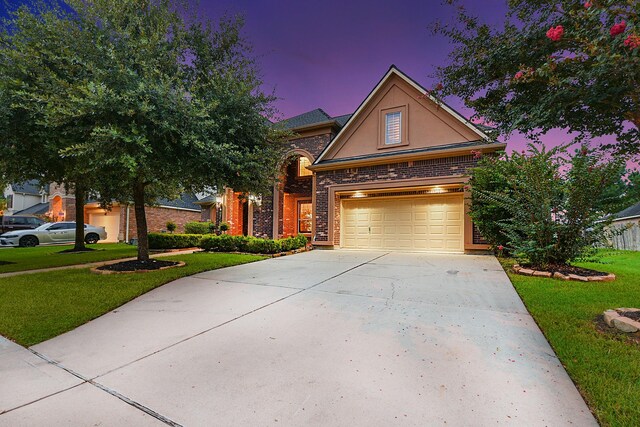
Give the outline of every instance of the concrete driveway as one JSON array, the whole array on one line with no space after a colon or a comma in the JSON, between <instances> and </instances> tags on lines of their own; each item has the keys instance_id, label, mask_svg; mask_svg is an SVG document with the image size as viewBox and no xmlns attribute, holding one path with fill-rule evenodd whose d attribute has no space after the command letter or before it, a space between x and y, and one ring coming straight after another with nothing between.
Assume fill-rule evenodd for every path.
<instances>
[{"instance_id":1,"label":"concrete driveway","mask_svg":"<svg viewBox=\"0 0 640 427\"><path fill-rule=\"evenodd\" d=\"M595 420L494 257L477 256L347 251L316 251L203 273L167 284L75 330L27 350L5 341L0 349L0 425L260 425L296 426L309 425L353 426L392 425L596 425Z\"/></svg>"}]
</instances>

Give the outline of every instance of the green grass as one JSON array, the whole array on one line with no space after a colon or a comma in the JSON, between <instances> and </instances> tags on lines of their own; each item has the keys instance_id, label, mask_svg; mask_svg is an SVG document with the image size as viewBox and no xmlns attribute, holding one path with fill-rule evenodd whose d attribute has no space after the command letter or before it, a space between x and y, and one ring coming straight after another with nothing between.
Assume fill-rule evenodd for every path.
<instances>
[{"instance_id":1,"label":"green grass","mask_svg":"<svg viewBox=\"0 0 640 427\"><path fill-rule=\"evenodd\" d=\"M185 262L187 266L147 273L100 275L93 273L88 269L71 269L0 278L0 334L24 346L30 346L49 339L79 326L116 308L138 296L175 279L205 271L265 259L261 256L215 253L196 253L164 258L166 260L180 260Z\"/></svg>"},{"instance_id":2,"label":"green grass","mask_svg":"<svg viewBox=\"0 0 640 427\"><path fill-rule=\"evenodd\" d=\"M96 250L92 251L79 253L61 253L61 251L74 248L72 245L39 246L31 248L12 248L0 250L0 274L4 273L37 269L72 265L111 260L136 256L138 250L135 246L119 243L103 243L105 244L89 245L88 247Z\"/></svg>"},{"instance_id":3,"label":"green grass","mask_svg":"<svg viewBox=\"0 0 640 427\"><path fill-rule=\"evenodd\" d=\"M528 309L539 325L571 377L577 385L591 409L602 425L615 426L640 426L640 346L621 333L604 334L597 330L595 320L606 309L622 307L640 307L640 252L622 251L607 252L599 263L577 263L576 265L601 271L612 272L618 277L614 282L579 282L529 277L509 273L512 282ZM509 260L501 260L506 268L513 263Z\"/></svg>"}]
</instances>

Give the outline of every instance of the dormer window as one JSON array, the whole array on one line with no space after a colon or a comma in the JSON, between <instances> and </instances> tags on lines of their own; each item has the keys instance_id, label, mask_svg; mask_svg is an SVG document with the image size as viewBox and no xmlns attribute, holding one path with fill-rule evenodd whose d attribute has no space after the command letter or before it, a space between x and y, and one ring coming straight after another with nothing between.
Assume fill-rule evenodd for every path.
<instances>
[{"instance_id":1,"label":"dormer window","mask_svg":"<svg viewBox=\"0 0 640 427\"><path fill-rule=\"evenodd\" d=\"M301 177L312 176L313 172L307 168L307 167L311 165L311 164L310 160L306 157L303 156L299 157L298 166L298 177Z\"/></svg>"},{"instance_id":2,"label":"dormer window","mask_svg":"<svg viewBox=\"0 0 640 427\"><path fill-rule=\"evenodd\" d=\"M402 113L399 111L395 112L385 113L385 145L401 144L402 140L401 138L402 132Z\"/></svg>"},{"instance_id":3,"label":"dormer window","mask_svg":"<svg viewBox=\"0 0 640 427\"><path fill-rule=\"evenodd\" d=\"M392 148L396 147L409 145L408 136L408 105L393 107L380 110L380 122L379 132L378 149Z\"/></svg>"}]
</instances>

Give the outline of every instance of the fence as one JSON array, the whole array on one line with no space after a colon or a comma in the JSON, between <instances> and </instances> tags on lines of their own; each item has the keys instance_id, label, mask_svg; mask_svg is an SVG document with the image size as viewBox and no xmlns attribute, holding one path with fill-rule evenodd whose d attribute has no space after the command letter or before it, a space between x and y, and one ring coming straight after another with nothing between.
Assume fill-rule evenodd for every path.
<instances>
[{"instance_id":1,"label":"fence","mask_svg":"<svg viewBox=\"0 0 640 427\"><path fill-rule=\"evenodd\" d=\"M615 222L612 227L615 231L614 236L612 236L612 241L614 248L619 249L640 251L640 220L638 219Z\"/></svg>"}]
</instances>

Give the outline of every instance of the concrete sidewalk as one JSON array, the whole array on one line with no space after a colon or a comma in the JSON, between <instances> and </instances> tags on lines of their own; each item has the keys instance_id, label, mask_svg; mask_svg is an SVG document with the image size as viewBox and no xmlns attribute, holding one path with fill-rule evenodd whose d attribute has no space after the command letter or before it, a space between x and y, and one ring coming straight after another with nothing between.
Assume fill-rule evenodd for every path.
<instances>
[{"instance_id":1,"label":"concrete sidewalk","mask_svg":"<svg viewBox=\"0 0 640 427\"><path fill-rule=\"evenodd\" d=\"M494 257L380 252L316 251L203 273L169 283L75 330L31 348L42 357L10 344L1 356L0 413L0 425L279 425L385 426L394 424L413 425L598 425Z\"/></svg>"}]
</instances>

